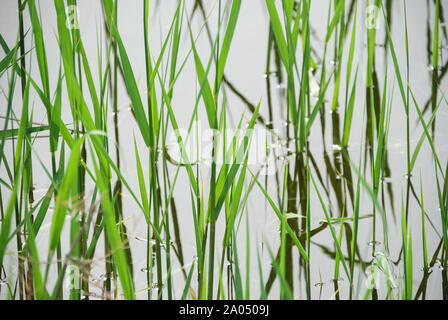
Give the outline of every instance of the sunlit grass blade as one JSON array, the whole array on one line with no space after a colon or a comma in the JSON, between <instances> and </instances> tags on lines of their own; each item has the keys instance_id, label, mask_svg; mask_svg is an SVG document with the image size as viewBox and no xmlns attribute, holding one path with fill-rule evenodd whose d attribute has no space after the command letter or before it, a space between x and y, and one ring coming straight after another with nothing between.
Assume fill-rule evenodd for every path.
<instances>
[{"instance_id":1,"label":"sunlit grass blade","mask_svg":"<svg viewBox=\"0 0 448 320\"><path fill-rule=\"evenodd\" d=\"M344 257L340 244L333 226L330 220L326 207L325 203L324 203L316 184L316 183L311 173L310 172L311 181L312 181L320 202L331 232L332 237L338 253L339 258L341 261L348 279L352 279Z\"/></svg>"},{"instance_id":2,"label":"sunlit grass blade","mask_svg":"<svg viewBox=\"0 0 448 320\"><path fill-rule=\"evenodd\" d=\"M48 67L47 57L43 37L43 33L40 22L38 14L34 0L27 0L30 16L31 22L33 30L35 41L37 59L43 87L43 89L47 97L49 97L50 93Z\"/></svg>"},{"instance_id":3,"label":"sunlit grass blade","mask_svg":"<svg viewBox=\"0 0 448 320\"><path fill-rule=\"evenodd\" d=\"M189 291L191 291L191 287L190 286L194 270L195 264L197 263L193 262L190 268L183 292L182 295L181 300L185 300L187 296Z\"/></svg>"},{"instance_id":4,"label":"sunlit grass blade","mask_svg":"<svg viewBox=\"0 0 448 320\"><path fill-rule=\"evenodd\" d=\"M424 271L427 272L429 271L428 259L427 246L426 228L425 225L425 208L424 203L423 188L423 184L421 176L420 178L420 190L421 214L422 224L421 228L422 232L422 247L423 253Z\"/></svg>"},{"instance_id":5,"label":"sunlit grass blade","mask_svg":"<svg viewBox=\"0 0 448 320\"><path fill-rule=\"evenodd\" d=\"M108 237L108 239L114 260L115 264L117 268L124 295L126 299L131 300L135 299L135 295L134 286L126 256L124 244L121 239L117 229L117 223L112 202L108 193L109 192L106 181L104 179L104 174L100 169L95 161L93 163L95 170L97 181L97 185L101 196L101 204L104 214L105 227Z\"/></svg>"},{"instance_id":6,"label":"sunlit grass blade","mask_svg":"<svg viewBox=\"0 0 448 320\"><path fill-rule=\"evenodd\" d=\"M67 165L66 172L62 180L61 185L58 191L58 195L56 199L54 212L52 220L49 243L49 256L51 257L58 245L68 208L70 194L74 187L74 181L76 181L78 164L80 157L82 144L84 141L84 137L75 142L72 150L69 161Z\"/></svg>"},{"instance_id":7,"label":"sunlit grass blade","mask_svg":"<svg viewBox=\"0 0 448 320\"><path fill-rule=\"evenodd\" d=\"M288 49L285 36L283 30L279 16L274 0L266 0L266 4L268 11L272 28L279 51L282 60L287 70L288 69L289 63L289 56Z\"/></svg>"},{"instance_id":8,"label":"sunlit grass blade","mask_svg":"<svg viewBox=\"0 0 448 320\"><path fill-rule=\"evenodd\" d=\"M287 300L293 300L293 294L290 287L285 278L285 276L275 258L269 245L267 243L267 248L270 258L272 262L272 265L280 280L281 286L284 291L286 301Z\"/></svg>"},{"instance_id":9,"label":"sunlit grass blade","mask_svg":"<svg viewBox=\"0 0 448 320\"><path fill-rule=\"evenodd\" d=\"M297 247L300 253L305 260L306 261L308 261L308 256L305 250L294 232L286 221L286 219L284 216L275 204L271 197L270 197L265 189L258 180L252 172L250 171L251 174L253 178L268 201L274 212L277 216L279 218L280 222L285 224L285 228L288 234L292 239L294 243Z\"/></svg>"}]
</instances>

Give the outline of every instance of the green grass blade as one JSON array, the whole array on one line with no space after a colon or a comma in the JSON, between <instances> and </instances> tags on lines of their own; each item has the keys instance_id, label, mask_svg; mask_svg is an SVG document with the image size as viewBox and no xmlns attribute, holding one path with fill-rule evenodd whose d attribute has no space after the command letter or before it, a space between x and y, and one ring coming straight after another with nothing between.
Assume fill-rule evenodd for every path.
<instances>
[{"instance_id":1,"label":"green grass blade","mask_svg":"<svg viewBox=\"0 0 448 320\"><path fill-rule=\"evenodd\" d=\"M222 45L218 63L217 87L216 90L219 90L224 73L225 68L230 48L233 37L237 23L241 5L242 0L232 0L232 6L231 10L228 24Z\"/></svg>"}]
</instances>

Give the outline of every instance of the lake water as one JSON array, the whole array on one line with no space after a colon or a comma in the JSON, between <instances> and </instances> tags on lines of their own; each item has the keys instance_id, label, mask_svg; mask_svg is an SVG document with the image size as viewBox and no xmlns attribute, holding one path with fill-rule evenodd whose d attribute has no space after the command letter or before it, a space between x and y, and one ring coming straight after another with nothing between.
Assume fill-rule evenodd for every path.
<instances>
[{"instance_id":1,"label":"lake water","mask_svg":"<svg viewBox=\"0 0 448 320\"><path fill-rule=\"evenodd\" d=\"M383 227L378 209L373 219L374 206L366 189L361 187L359 228L355 261L354 298L363 298L368 286L367 281L375 264L382 265L377 284L379 299L385 299L387 292L387 278L397 285L391 293L394 298L403 290L403 262L401 228L402 201L406 201L407 190L411 190L409 200L408 225L412 228L414 295L422 282L426 281L426 299L440 299L447 296L441 264L437 261L426 279L423 270L420 195L420 181L423 189L426 218L426 236L429 260L434 257L443 235L433 154L425 139L410 179L406 176L406 116L386 38L384 22L380 17L375 50L377 84L375 88L381 95L386 69L388 76L387 102L391 108L386 165L388 174L381 182L379 200L386 214L388 229L388 248L384 248ZM280 205L283 187L284 165L289 162L290 172L287 184L287 210L291 215L290 224L299 237L306 231L306 198L301 190L305 184L302 154L296 152L290 119L287 115L286 74L272 59L267 70L269 34L269 18L265 2L260 0L245 0L242 5L226 68L224 89L227 97L227 127L235 130L242 115L248 120L252 114L251 108L261 100L260 115L279 137L271 143L282 152L276 156L273 174L258 177L276 204ZM345 152L356 167L362 157L361 173L371 185L371 150L366 140L367 117L366 106L367 53L366 6L363 0L355 3L358 13L354 66L359 66L357 91L349 146L345 151L340 148L344 119L346 65L351 33L351 22L345 42L338 113L330 111L335 81L330 81L323 110L315 120L308 139L311 171L331 217L353 217L353 194L356 190L357 174L344 160ZM306 264L289 238L286 248L286 278L296 299L307 299L307 283L310 283L312 299L347 299L349 295L349 282L341 263L338 277L335 282L335 264L336 248L317 194L311 184L309 200L311 216L310 280L306 276ZM270 290L269 298L278 299L280 294L280 280L276 279L268 247L277 255L281 241L280 222L258 185L254 185L249 193L236 238L242 279L246 279L246 229L250 232L250 297L257 300L260 296L257 257L258 250L265 283ZM434 1L413 1L407 3L410 61L408 83L421 109L432 100L432 40L434 21ZM178 225L172 225L171 254L172 264L173 298L178 299L182 296L186 275L197 258L190 185L186 171L182 166L173 193ZM118 115L120 171L135 193L140 195L133 141L135 137L143 165L143 173L148 177L148 152L129 107L131 103L122 80L118 82ZM140 208L124 187L122 201L126 230L132 255L133 278L138 299L148 299L147 239L147 224ZM118 1L118 28L135 74L141 96L146 97L145 58L143 34L143 1ZM79 0L78 5L80 31L96 86L99 82L98 63L98 46L105 66L107 41L101 1ZM180 128L188 128L199 88L193 59L190 55L174 87L172 103ZM55 91L60 65L60 53L57 41L56 14L52 0L38 1L47 55L51 90ZM168 32L177 4L177 0L150 1L150 48L155 62ZM312 1L310 15L312 56L317 65L313 78L318 89L327 30L328 0ZM46 133L40 133L33 144L34 197L38 200L47 193L50 181L42 165L51 163ZM392 36L403 79L407 76L403 1L392 1L389 9ZM433 129L435 149L444 171L448 156L448 108L446 99L439 108ZM186 0L184 13L190 17L194 36L202 30L196 45L204 65L208 61L211 45L200 8L192 12L196 1ZM90 298L102 298L105 270L104 237L101 237L90 267ZM13 1L5 1L0 12L0 31L10 48L14 46L18 31L17 4ZM17 275L16 241L10 241L4 263L3 283L0 287L1 298L7 298L6 282L16 283ZM448 41L446 35L446 23L442 21L440 37L440 72L438 101L447 87ZM410 135L411 155L424 131L413 103L410 107ZM217 31L218 1L201 1L213 40ZM47 256L51 215L47 215L36 239L41 259ZM353 221L346 220L341 230L340 221L333 224L336 234L341 236L342 249L347 261ZM30 102L34 109L33 122L47 124L46 111L38 95L31 89ZM187 57L191 47L185 15L179 51L180 62ZM1 98L0 125L4 124L9 79L3 74L0 85L4 94ZM221 259L225 221L222 213L217 224L217 251L214 258ZM116 157L113 113L111 106L108 111L108 119L111 159ZM198 170L204 194L208 194L211 171L209 166L201 164ZM328 73L335 67L334 37L329 41L325 60ZM65 87L62 99L62 119L67 125L73 122ZM62 233L61 242L63 255L69 251L70 223L67 217ZM17 83L13 106L15 117L20 117L21 105L20 87ZM235 271L234 261L225 261L224 289ZM26 62L32 66L31 76L40 80L35 53L31 52ZM208 128L207 114L201 100L199 104L198 121L203 128ZM12 164L14 140L9 139L4 147L6 159ZM95 188L90 179L86 179L86 203L90 203ZM56 282L56 261L52 260L51 272L49 288ZM5 208L11 193L2 184L2 201ZM169 162L168 175L172 183L177 166ZM28 10L24 10L25 31L31 28ZM1 179L9 182L6 170L3 164L0 168ZM192 282L192 291L198 292L196 273ZM432 113L430 105L423 118L428 121ZM26 48L32 48L31 35L27 35ZM152 296L156 298L157 286L154 276ZM227 10L232 1L223 1L223 9ZM168 61L164 57L160 68L165 70ZM385 264L391 269L390 278L384 270ZM441 2L445 13L448 8L446 0ZM257 129L267 128L258 120ZM299 50L298 63L301 68L302 58ZM215 279L220 277L217 263ZM85 92L87 105L91 100ZM65 298L69 289L64 286ZM180 238L173 237L176 230ZM210 78L214 77L213 65Z\"/></svg>"}]
</instances>

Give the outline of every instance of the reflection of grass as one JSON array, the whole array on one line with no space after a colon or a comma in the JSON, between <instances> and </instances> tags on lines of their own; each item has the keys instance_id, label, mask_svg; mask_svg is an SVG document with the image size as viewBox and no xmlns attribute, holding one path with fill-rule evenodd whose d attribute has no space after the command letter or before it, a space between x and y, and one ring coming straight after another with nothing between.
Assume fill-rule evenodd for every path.
<instances>
[{"instance_id":1,"label":"reflection of grass","mask_svg":"<svg viewBox=\"0 0 448 320\"><path fill-rule=\"evenodd\" d=\"M276 280L281 299L293 299L302 289L308 299L316 298L312 288L318 266L312 258L318 254L313 237L325 233L328 243L322 246L334 265L332 298L410 299L425 296L427 279L438 258L445 270L448 259L448 167L436 147L435 125L439 108L448 104L440 85L446 68L439 57L439 47L447 38L440 1L435 1L434 25L429 35L433 50L428 56L432 63L431 101L422 107L409 83L411 62L406 5L404 14L405 46L406 61L401 61L391 33L392 12L390 1L367 1L378 7L386 40L384 48L377 48L378 31L374 28L364 29L361 19L365 4L347 0L329 1L323 56L314 48L311 1L265 0L269 21L266 74L269 126L262 115L264 100L254 105L225 76L226 70L233 67L229 56L238 27L243 0L215 1L209 16L204 1L195 1L193 13L189 12L190 1L179 0L171 15L168 31L161 38L160 53L151 52L149 0L143 0L144 96L139 87L136 75L118 26L119 6L116 0L102 0L107 43L98 42L98 61L88 59L79 28L67 28L67 6L77 4L74 0L56 1L59 71L56 77L49 76L49 64L55 61L54 53L49 54L44 35L48 32L43 26L35 0L19 1L19 29L16 43L9 46L1 36L0 41L4 54L0 61L0 76L8 85L3 127L0 131L0 164L4 173L0 181L0 278L9 279L3 296L13 299L82 299L95 289L90 277L95 257L106 258L102 297L132 299L145 292L149 299L223 299L276 298L270 293ZM188 136L198 135L197 121L202 115L207 118L209 128L220 132L210 154L209 181L205 181L199 163L192 163L186 150L186 137L176 136L181 158L178 164L167 157L167 134L172 128L177 132L181 125L175 98L180 87L177 82L189 63L195 67L192 82L197 83L197 94L189 115ZM275 80L286 89L280 98L286 105L286 143L293 156L276 163L283 175L263 179L248 164L252 130L257 123L272 129L275 123L271 83ZM401 238L392 233L390 224L395 220L393 188L383 182L391 176L388 151L394 94L397 90L404 108L403 121L406 125L406 186L401 207ZM146 221L146 288L136 288L126 212L122 196L127 193ZM365 246L358 245L361 229L371 231L372 256L381 255L388 267L393 255L402 269L403 279L395 279L397 286L387 282L387 290L363 287L364 272L372 262L362 255ZM120 164L120 146L132 147L120 138L118 99L122 82L126 90L137 130L133 138L137 185L131 185ZM252 225L258 215L249 215L249 203L261 196L266 201L269 218L279 223L279 244L276 252L271 239L262 239L262 246L256 246L257 262L253 261L252 239L260 236ZM435 227L427 212L429 196L422 183L435 184L440 214L441 244L430 261L428 255L433 246L428 237L428 222ZM237 124L244 137L225 135L232 114L226 88L237 94L249 110L249 119L242 115ZM420 177L420 195L416 194L410 177L417 172L417 160L426 144L434 161L434 177ZM329 153L324 142L323 166L319 166L309 142L319 126L319 118L323 142L330 129L334 151ZM45 108L47 124L36 124L34 107L29 97L35 94ZM51 183L43 197L35 200L34 183L43 174ZM36 244L44 221L50 221L49 245L44 248ZM415 110L421 132L415 147L411 143L411 114ZM182 247L182 237L194 237L195 257L186 256ZM4 259L9 246L17 253L17 275L9 274L11 259ZM197 41L206 30L211 48L205 60ZM191 208L176 207L177 191L191 198ZM424 277L418 289L413 287L418 263L424 265ZM389 57L382 76L377 72L380 49ZM365 35L367 40L365 65L356 60ZM415 230L421 230L422 262L416 251ZM49 163L35 142L48 140ZM203 21L199 33L195 34L192 21L202 11ZM175 290L174 275L179 271L183 277L181 295ZM412 195L416 200L421 217L413 220ZM177 183L184 171L188 190L179 190ZM361 140L359 154L351 154L350 143ZM365 121L365 132L355 132L354 121ZM29 13L31 31L24 30L24 10ZM349 288L345 294L337 280L347 277ZM447 298L447 274L443 273L442 293ZM183 219L193 219L193 230L185 230ZM62 120L65 109L71 114L70 126ZM253 272L255 266L258 271L258 285L253 287ZM221 165L217 161L220 154L232 161ZM428 105L433 106L429 121L424 116ZM67 276L76 285L64 290ZM267 276L263 256L272 263ZM331 110L331 126L327 125L326 108ZM186 42L188 50L184 57L179 53ZM392 246L401 243L398 258ZM273 196L272 180L277 183L277 194ZM32 71L32 62L36 61L38 73ZM21 97L15 93L20 80ZM246 256L241 255L241 242L245 247ZM216 23L216 34L211 31L211 25ZM382 238L378 237L377 226L382 230ZM421 220L421 228L411 224ZM297 284L297 273L304 283ZM362 213L369 205L372 211ZM87 194L90 185L95 191ZM104 245L104 254L97 252Z\"/></svg>"}]
</instances>

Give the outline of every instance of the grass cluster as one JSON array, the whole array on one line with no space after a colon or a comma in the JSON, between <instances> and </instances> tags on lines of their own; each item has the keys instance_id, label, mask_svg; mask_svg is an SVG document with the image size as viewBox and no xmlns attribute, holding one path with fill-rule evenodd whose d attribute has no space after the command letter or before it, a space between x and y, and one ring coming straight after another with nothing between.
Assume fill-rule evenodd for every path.
<instances>
[{"instance_id":1,"label":"grass cluster","mask_svg":"<svg viewBox=\"0 0 448 320\"><path fill-rule=\"evenodd\" d=\"M321 266L312 258L319 246L314 239L326 233L332 273L332 297L338 299L424 299L435 267L442 269L440 285L443 298L448 300L448 166L446 154L437 149L436 120L448 104L442 84L448 67L440 50L448 39L441 0L428 1L433 24L428 27L428 58L431 68L429 101L421 103L410 83L411 56L406 1L376 0L328 0L325 37L317 51L311 11L316 4L310 0L263 0L268 21L266 63L267 96L254 105L226 77L226 69L232 67L229 58L246 2L241 0L223 1L177 0L158 52L151 51L151 0L142 0L142 30L137 30L144 47L144 67L136 71L118 25L122 1L101 0L106 42L98 41L96 61L88 58L80 29L70 24L76 21L76 0L53 0L58 25L55 31L59 51L50 53L44 35L46 31L36 0L17 0L18 28L15 43L7 43L1 34L0 78L8 86L3 89L0 136L0 265L0 296L9 299L90 299L98 288L102 299L270 299L320 298L315 282ZM247 163L255 125L274 130L279 111L286 115L282 131L291 154L276 162L277 174L265 178ZM206 116L208 128L218 132L211 151L209 168L189 159L185 136L176 135L181 161L173 161L168 151L167 133L181 129L186 119L179 119L180 108L188 108L188 136L198 134L198 118ZM392 113L401 115L400 129L406 137L403 162L406 178L397 209L390 179L389 147ZM145 285L136 284L135 258L127 230L127 202L131 201L146 223ZM253 246L255 236L249 202L260 197L267 203L267 215L279 225L278 240L262 239L263 246ZM198 85L193 106L175 104L179 81L191 63L195 71L188 75ZM119 96L128 96L135 135L133 141L120 141ZM247 108L237 123L238 134L228 136L231 94L239 98ZM131 184L123 169L121 150L134 153L137 184ZM420 176L417 160L425 151L433 163L433 176ZM180 178L189 186L182 191L191 206L179 208L174 197ZM104 276L100 284L91 279L91 270L97 258L104 258ZM322 134L323 159L314 159L310 136ZM42 198L35 197L34 180L43 176L51 182ZM285 87L281 108L275 102L273 86L275 81ZM182 237L194 239L194 257L184 255ZM371 247L359 242L362 220L366 221ZM46 123L36 123L34 104L44 107ZM404 25L391 25L395 10L404 16ZM433 199L437 199L437 217L425 210ZM424 192L423 183L435 185L436 197ZM59 63L58 77L49 74L49 63ZM330 126L333 152L327 150L325 137ZM366 59L362 64L356 55L365 44ZM182 229L183 219L193 220L193 230ZM363 122L363 132L354 132L354 121ZM182 274L181 285L172 276L178 268ZM202 27L196 32L191 21L199 18ZM210 45L204 49L197 44L206 36ZM402 37L405 47L396 47L397 34ZM376 279L381 275L386 279L380 290ZM426 235L435 230L439 243ZM346 279L345 290L340 289L340 278ZM186 43L189 48L184 56L179 53ZM216 161L220 155L229 160L223 164ZM412 130L419 133L418 140L412 141ZM36 243L44 236L46 248ZM41 160L44 153L48 153L50 161ZM401 234L393 232L396 221ZM144 73L143 86L137 79ZM423 252L416 254L416 242ZM34 94L40 101L29 101ZM326 122L330 110L331 126Z\"/></svg>"}]
</instances>

